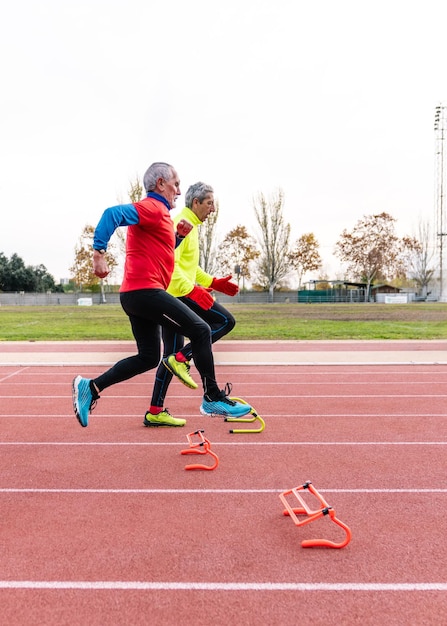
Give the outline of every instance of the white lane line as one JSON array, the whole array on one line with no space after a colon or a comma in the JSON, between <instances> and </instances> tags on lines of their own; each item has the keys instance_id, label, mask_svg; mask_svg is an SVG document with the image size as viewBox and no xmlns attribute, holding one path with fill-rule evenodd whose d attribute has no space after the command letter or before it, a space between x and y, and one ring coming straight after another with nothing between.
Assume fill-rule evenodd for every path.
<instances>
[{"instance_id":1,"label":"white lane line","mask_svg":"<svg viewBox=\"0 0 447 626\"><path fill-rule=\"evenodd\" d=\"M0 379L0 383L1 383L8 380L13 377L24 372L30 368L26 367L19 370L17 370L1 378ZM22 383L17 383L20 384Z\"/></svg>"},{"instance_id":2,"label":"white lane line","mask_svg":"<svg viewBox=\"0 0 447 626\"><path fill-rule=\"evenodd\" d=\"M348 413L339 414L327 413L323 414L319 413L299 413L281 413L279 414L269 413L267 419L274 418L284 418L307 419L317 418L346 419L368 419L373 418L377 419L386 418L403 418L407 419L414 418L440 418L445 419L447 416L447 412L439 413L411 413L407 412L385 413L375 413L371 414L367 413ZM52 418L75 419L72 413L69 417L67 413L59 414L39 413L23 415L23 413L11 414L0 414L0 418L15 418L23 420L26 419L50 419ZM94 412L94 420L98 419L123 419L137 418L141 417L135 413L129 414L120 413L118 414L102 413ZM198 418L202 417L197 413L181 413L175 412L177 417ZM221 419L211 415L209 419Z\"/></svg>"},{"instance_id":3,"label":"white lane line","mask_svg":"<svg viewBox=\"0 0 447 626\"><path fill-rule=\"evenodd\" d=\"M327 380L316 382L309 381L297 382L297 384L306 385L319 384L337 384L337 377L345 378L348 374L356 384L380 384L382 380L384 384L407 384L412 383L414 381L402 380L402 376L418 376L439 378L447 375L447 369L437 370L429 369L422 371L417 371L413 368L409 370L400 369L395 371L371 371L354 369L354 371L349 370L343 371L328 369L315 372L307 371L292 372L292 368L288 367L287 372L274 369L275 365L268 368L269 375L274 376L289 377L299 374L300 378L333 377L330 381ZM67 368L62 368L58 371L49 373L34 371L28 366L17 371L17 373L26 373L27 377L36 377L41 378L47 375L50 379L46 382L39 381L35 384L49 384L54 381L55 376L66 378L72 377L79 373L76 368L71 371ZM259 372L255 371L247 371L248 367L240 370L236 370L231 373L234 375L240 375L246 377L254 376L259 377ZM143 383L130 380L125 382L126 386L133 385L143 385ZM249 382L247 379L243 384L258 386L260 385L259 381ZM384 376L388 377L396 377L396 380L387 381L383 381ZM277 384L276 382L263 381L262 384L272 385ZM64 385L68 383L64 382L55 383L55 384ZM341 380L339 384L350 384L349 382L345 383ZM419 384L425 384L429 381L425 381ZM3 366L0 362L0 371ZM376 378L370 381L371 376ZM366 376L368 380L363 380Z\"/></svg>"},{"instance_id":4,"label":"white lane line","mask_svg":"<svg viewBox=\"0 0 447 626\"><path fill-rule=\"evenodd\" d=\"M383 398L387 399L418 398L446 398L447 394L443 393L435 394L402 394L395 393L391 394L300 394L295 394L291 395L281 394L281 399L346 399L379 399ZM34 394L26 395L16 395L1 395L0 397L4 399L15 399L13 400L23 399L27 400L34 399L71 399L71 395L64 394L60 395L38 395ZM147 395L107 395L103 399L112 400L119 400L142 399L147 398ZM260 399L277 399L278 395L262 395L256 394L256 402ZM186 395L176 395L172 398L184 398L189 397Z\"/></svg>"},{"instance_id":5,"label":"white lane line","mask_svg":"<svg viewBox=\"0 0 447 626\"><path fill-rule=\"evenodd\" d=\"M401 386L405 385L418 386L426 386L430 384L447 384L447 381L431 380L426 380L422 381L416 380L402 382L402 380L389 380L390 376L388 374L387 380L367 381L355 381L351 379L348 381L343 380L321 381L299 381L293 380L271 381L262 381L262 387L290 386L292 383L294 387L307 387L335 386L340 387L345 386L349 387L360 386L364 387L375 386L385 387L388 386ZM51 380L32 383L35 387L48 385L54 387L58 386L66 388L68 383L65 381L56 382L52 376ZM253 382L243 381L244 387L254 387L259 388L260 382ZM16 387L28 387L30 382L13 382ZM126 381L126 386L142 386L141 383L130 382ZM20 372L16 372L0 380L0 383L5 380L10 376L15 375Z\"/></svg>"},{"instance_id":6,"label":"white lane line","mask_svg":"<svg viewBox=\"0 0 447 626\"><path fill-rule=\"evenodd\" d=\"M223 495L242 494L248 495L253 494L278 494L290 490L290 485L288 488L268 489L162 489L89 489L75 488L59 489L29 488L0 488L0 493L35 493L56 494L65 493L69 494L73 493L92 494L197 494L219 494ZM350 493L373 494L447 494L447 488L397 489L386 488L376 489L338 489L319 489L319 493Z\"/></svg>"},{"instance_id":7,"label":"white lane line","mask_svg":"<svg viewBox=\"0 0 447 626\"><path fill-rule=\"evenodd\" d=\"M233 367L282 367L286 368L291 366L304 367L340 367L377 366L381 367L424 366L447 366L447 360L432 358L428 360L416 359L407 359L399 360L392 357L388 360L380 361L373 358L361 361L347 360L320 360L309 358L309 360L287 360L283 363L274 360L274 355L270 360L248 361L234 360L234 361L215 358L215 364L217 368ZM110 367L121 358L132 355L127 353L118 354L112 359L93 361L83 360L79 361L71 360L52 361L48 360L34 361L16 357L8 358L7 353L3 353L1 357L0 366L8 367L12 366L21 367L57 368L64 367L71 367L79 369Z\"/></svg>"},{"instance_id":8,"label":"white lane line","mask_svg":"<svg viewBox=\"0 0 447 626\"><path fill-rule=\"evenodd\" d=\"M66 590L105 590L180 591L262 591L327 591L392 592L418 592L447 591L447 583L443 582L383 583L378 582L364 583L353 582L341 583L305 583L283 582L279 583L269 582L175 582L113 581L54 581L6 580L0 582L0 589L46 589L53 590L57 589Z\"/></svg>"},{"instance_id":9,"label":"white lane line","mask_svg":"<svg viewBox=\"0 0 447 626\"><path fill-rule=\"evenodd\" d=\"M324 446L409 446L447 446L447 441L410 441L406 442L400 441L348 442L306 441L259 441L253 442L242 441L224 442L214 441L212 444L222 446L241 446L245 447L252 446L315 446L319 447ZM147 447L174 447L183 446L186 444L179 442L52 442L42 441L22 442L0 441L0 446L62 446L119 447L136 447L140 446Z\"/></svg>"}]
</instances>

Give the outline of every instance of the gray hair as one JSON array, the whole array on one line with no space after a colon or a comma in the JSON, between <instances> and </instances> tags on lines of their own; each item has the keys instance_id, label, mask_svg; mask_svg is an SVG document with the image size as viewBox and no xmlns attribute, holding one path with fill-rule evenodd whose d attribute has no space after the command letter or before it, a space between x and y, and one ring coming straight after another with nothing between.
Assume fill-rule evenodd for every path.
<instances>
[{"instance_id":1,"label":"gray hair","mask_svg":"<svg viewBox=\"0 0 447 626\"><path fill-rule=\"evenodd\" d=\"M201 204L205 199L208 194L214 193L214 189L209 185L205 183L201 182L197 182L189 187L185 195L185 206L191 209L193 201L196 197Z\"/></svg>"},{"instance_id":2,"label":"gray hair","mask_svg":"<svg viewBox=\"0 0 447 626\"><path fill-rule=\"evenodd\" d=\"M167 163L161 162L156 162L151 164L144 175L143 182L146 192L152 191L156 188L156 184L159 178L163 178L165 180L169 180L172 176L174 168L173 166Z\"/></svg>"}]
</instances>

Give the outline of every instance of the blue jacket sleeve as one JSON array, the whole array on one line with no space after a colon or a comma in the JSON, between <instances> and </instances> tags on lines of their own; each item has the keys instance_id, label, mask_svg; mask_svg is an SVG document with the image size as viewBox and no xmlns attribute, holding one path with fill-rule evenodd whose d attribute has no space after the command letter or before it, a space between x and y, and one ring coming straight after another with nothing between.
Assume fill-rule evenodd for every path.
<instances>
[{"instance_id":1,"label":"blue jacket sleeve","mask_svg":"<svg viewBox=\"0 0 447 626\"><path fill-rule=\"evenodd\" d=\"M97 250L107 249L107 245L111 237L117 228L121 226L127 226L137 224L139 220L138 212L133 204L126 204L122 205L119 205L106 209L102 215L95 229L93 241L93 248Z\"/></svg>"}]
</instances>

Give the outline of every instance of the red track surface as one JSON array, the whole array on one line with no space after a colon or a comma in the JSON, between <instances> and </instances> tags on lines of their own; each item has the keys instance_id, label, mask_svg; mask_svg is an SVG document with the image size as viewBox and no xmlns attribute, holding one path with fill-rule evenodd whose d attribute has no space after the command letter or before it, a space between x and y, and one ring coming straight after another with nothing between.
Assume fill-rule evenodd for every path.
<instances>
[{"instance_id":1,"label":"red track surface","mask_svg":"<svg viewBox=\"0 0 447 626\"><path fill-rule=\"evenodd\" d=\"M228 422L199 415L200 394L174 381L167 404L174 415L188 419L185 429L147 429L141 424L154 378L152 372L105 391L86 429L81 428L72 414L70 384L76 373L91 377L103 369L95 366L35 367L8 365L0 367L0 532L1 536L0 587L1 622L9 625L138 624L197 626L219 625L347 624L427 625L447 623L447 554L446 529L447 491L447 365L361 365L324 366L219 366L219 382L234 381L234 393L252 403L266 421L265 431L254 434L230 434ZM326 517L299 528L283 514L279 494L308 480L316 487L352 531L352 540L344 549L301 548L301 540L315 538L343 540L344 532ZM180 454L188 447L187 434L202 427L220 461L215 471L185 471L186 465L203 459Z\"/></svg>"}]
</instances>

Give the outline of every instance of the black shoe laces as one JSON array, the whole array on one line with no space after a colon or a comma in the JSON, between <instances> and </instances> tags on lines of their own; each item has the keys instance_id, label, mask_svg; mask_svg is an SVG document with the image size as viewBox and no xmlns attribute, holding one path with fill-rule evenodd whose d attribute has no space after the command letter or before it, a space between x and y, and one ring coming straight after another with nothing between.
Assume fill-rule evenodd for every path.
<instances>
[{"instance_id":1,"label":"black shoe laces","mask_svg":"<svg viewBox=\"0 0 447 626\"><path fill-rule=\"evenodd\" d=\"M231 393L232 389L232 384L227 382L224 389L220 391L220 395L219 400L231 406L235 406L236 402L232 400L228 397Z\"/></svg>"}]
</instances>

